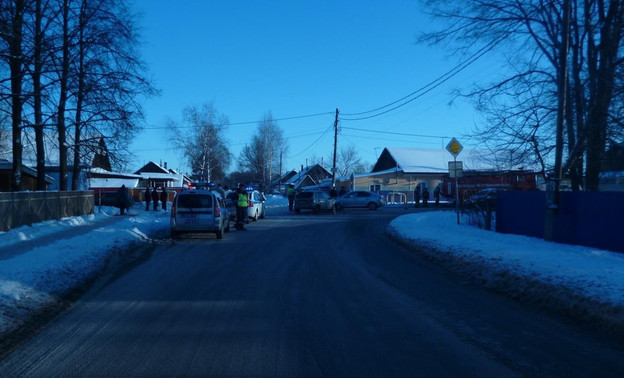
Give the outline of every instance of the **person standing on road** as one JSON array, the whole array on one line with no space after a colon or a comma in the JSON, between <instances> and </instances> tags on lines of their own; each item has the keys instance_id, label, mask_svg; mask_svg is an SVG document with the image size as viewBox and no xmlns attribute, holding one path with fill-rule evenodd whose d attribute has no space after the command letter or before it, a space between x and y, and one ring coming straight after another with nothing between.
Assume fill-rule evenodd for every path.
<instances>
[{"instance_id":1,"label":"person standing on road","mask_svg":"<svg viewBox=\"0 0 624 378\"><path fill-rule=\"evenodd\" d=\"M249 203L248 199L248 195L245 189L244 184L240 184L238 191L238 196L236 204L236 223L235 228L238 230L247 230L244 226L245 222L245 218L247 213L247 208Z\"/></svg>"},{"instance_id":2,"label":"person standing on road","mask_svg":"<svg viewBox=\"0 0 624 378\"><path fill-rule=\"evenodd\" d=\"M295 194L294 184L290 183L292 184L289 184L287 190L287 194L289 206L289 211L293 211L294 200Z\"/></svg>"},{"instance_id":3,"label":"person standing on road","mask_svg":"<svg viewBox=\"0 0 624 378\"><path fill-rule=\"evenodd\" d=\"M152 193L151 192L151 197L153 205L153 211L157 211L158 205L158 204L160 197L156 189L156 187L154 187Z\"/></svg>"},{"instance_id":4,"label":"person standing on road","mask_svg":"<svg viewBox=\"0 0 624 378\"><path fill-rule=\"evenodd\" d=\"M167 209L167 205L168 195L165 187L163 187L160 196L160 200L162 204L162 209L166 211Z\"/></svg>"},{"instance_id":5,"label":"person standing on road","mask_svg":"<svg viewBox=\"0 0 624 378\"><path fill-rule=\"evenodd\" d=\"M437 207L439 206L440 196L440 187L438 184L434 190L435 206Z\"/></svg>"}]
</instances>

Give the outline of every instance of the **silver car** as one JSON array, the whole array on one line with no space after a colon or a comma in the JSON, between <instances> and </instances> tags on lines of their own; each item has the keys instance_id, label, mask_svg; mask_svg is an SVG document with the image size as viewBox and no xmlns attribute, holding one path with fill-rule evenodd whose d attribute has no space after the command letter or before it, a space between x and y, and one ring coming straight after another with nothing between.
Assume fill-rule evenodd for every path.
<instances>
[{"instance_id":1,"label":"silver car","mask_svg":"<svg viewBox=\"0 0 624 378\"><path fill-rule=\"evenodd\" d=\"M347 193L337 199L337 205L338 209L345 208L367 208L370 210L375 210L385 205L385 199L381 196L373 192L367 191L352 191Z\"/></svg>"},{"instance_id":2,"label":"silver car","mask_svg":"<svg viewBox=\"0 0 624 378\"><path fill-rule=\"evenodd\" d=\"M335 212L335 207L336 203L334 199L330 197L328 193L320 191L303 191L295 194L294 205L294 210L297 214L303 210L310 210L316 214L323 211L330 212Z\"/></svg>"},{"instance_id":3,"label":"silver car","mask_svg":"<svg viewBox=\"0 0 624 378\"><path fill-rule=\"evenodd\" d=\"M172 203L170 223L171 234L173 238L179 237L181 233L215 233L218 240L222 239L225 232L230 231L230 217L229 212L222 197L218 192L206 190L183 190L176 195Z\"/></svg>"}]
</instances>

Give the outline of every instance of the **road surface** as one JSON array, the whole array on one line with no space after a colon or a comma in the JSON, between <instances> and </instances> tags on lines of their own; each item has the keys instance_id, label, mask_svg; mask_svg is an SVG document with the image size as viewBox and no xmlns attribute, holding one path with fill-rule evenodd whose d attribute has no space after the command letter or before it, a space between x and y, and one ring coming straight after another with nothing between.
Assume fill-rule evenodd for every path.
<instances>
[{"instance_id":1,"label":"road surface","mask_svg":"<svg viewBox=\"0 0 624 378\"><path fill-rule=\"evenodd\" d=\"M624 352L621 341L584 329L534 307L482 289L460 275L449 272L386 238L382 232L392 218L411 210L384 208L377 211L353 210L321 215L268 212L266 219L248 224L248 231L232 231L219 241L212 235L173 241L165 237L157 242L150 258L108 283L88 292L82 299L0 361L0 376L81 376L271 376L334 377L357 376L389 377L508 376L602 376L624 376Z\"/></svg>"}]
</instances>

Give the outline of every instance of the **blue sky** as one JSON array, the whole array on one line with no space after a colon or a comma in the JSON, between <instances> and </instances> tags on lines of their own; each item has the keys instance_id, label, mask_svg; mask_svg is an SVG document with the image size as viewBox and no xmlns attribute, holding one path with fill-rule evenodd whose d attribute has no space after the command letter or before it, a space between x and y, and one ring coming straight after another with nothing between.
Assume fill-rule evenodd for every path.
<instances>
[{"instance_id":1,"label":"blue sky","mask_svg":"<svg viewBox=\"0 0 624 378\"><path fill-rule=\"evenodd\" d=\"M138 161L129 170L136 169L149 161L168 163L168 167L189 171L182 155L170 146L165 125L168 119L181 122L184 107L213 102L217 110L228 117L231 124L226 134L230 150L236 158L257 130L258 122L270 111L286 137L290 152L284 157L284 169L295 169L310 161L332 157L334 110L340 109L339 148L353 144L364 161L374 163L384 147L444 148L452 136L469 145L468 135L480 117L466 101L457 101L450 105L451 92L458 87L469 87L472 82L485 80L493 74L493 66L481 60L426 94L395 110L382 115L362 120L352 120L361 117L347 115L372 110L400 99L428 85L455 67L459 60L446 57L444 49L415 44L416 34L435 27L414 0L360 1L238 1L227 0L192 1L136 0L135 8L143 14L140 20L143 41L142 54L156 87L161 90L161 95L145 100L146 128L132 144ZM315 117L284 119L322 113Z\"/></svg>"}]
</instances>

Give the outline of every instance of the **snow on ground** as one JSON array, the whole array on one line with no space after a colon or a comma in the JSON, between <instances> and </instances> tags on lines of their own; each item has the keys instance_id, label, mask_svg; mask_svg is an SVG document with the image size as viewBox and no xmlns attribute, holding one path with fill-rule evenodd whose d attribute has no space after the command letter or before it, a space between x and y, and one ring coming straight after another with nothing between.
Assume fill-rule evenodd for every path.
<instances>
[{"instance_id":1,"label":"snow on ground","mask_svg":"<svg viewBox=\"0 0 624 378\"><path fill-rule=\"evenodd\" d=\"M550 243L539 239L513 235L498 234L465 224L465 219L458 225L454 211L436 211L403 215L392 221L386 230L389 235L431 259L452 269L467 274L484 285L517 297L521 297L543 303L588 320L607 319L613 324L624 325L624 254L584 247ZM109 260L132 243L144 242L168 233L170 213L162 211L145 211L142 204L137 203L129 216L116 216L119 210L112 208L95 209L95 214L45 222L0 233L0 335L21 326L25 319L38 311L56 303L58 299L98 274ZM288 200L279 196L268 196L267 208L284 208Z\"/></svg>"}]
</instances>

